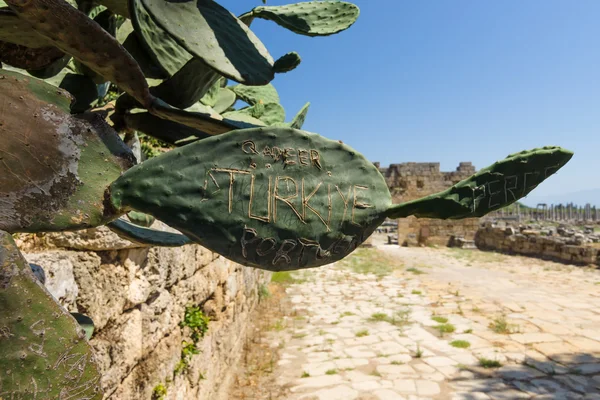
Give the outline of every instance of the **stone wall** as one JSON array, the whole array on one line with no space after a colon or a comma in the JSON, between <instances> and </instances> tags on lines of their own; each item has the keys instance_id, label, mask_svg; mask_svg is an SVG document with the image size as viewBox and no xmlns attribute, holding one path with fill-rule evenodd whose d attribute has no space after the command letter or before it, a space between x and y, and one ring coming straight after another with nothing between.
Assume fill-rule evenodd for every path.
<instances>
[{"instance_id":1,"label":"stone wall","mask_svg":"<svg viewBox=\"0 0 600 400\"><path fill-rule=\"evenodd\" d=\"M379 164L375 163L386 180L395 203L405 202L429 195L444 190L475 173L475 167L469 162L461 162L455 171L447 172L440 171L440 163L423 163L407 162L409 163L393 164L386 168L381 168ZM431 244L447 246L452 236L461 236L467 239L472 240L478 227L479 222L478 218L459 220L440 220L424 218L420 219L413 217L398 220L398 244L403 245L427 245Z\"/></svg>"},{"instance_id":2,"label":"stone wall","mask_svg":"<svg viewBox=\"0 0 600 400\"><path fill-rule=\"evenodd\" d=\"M599 264L598 254L600 250L588 244L576 244L578 241L565 241L558 237L541 235L539 231L530 229L524 229L522 230L511 227L496 226L490 222L478 230L475 236L475 243L478 248L485 250L493 250L511 254L517 254L551 260L578 265L582 265Z\"/></svg>"},{"instance_id":3,"label":"stone wall","mask_svg":"<svg viewBox=\"0 0 600 400\"><path fill-rule=\"evenodd\" d=\"M154 248L142 247L120 239L105 227L73 233L20 236L17 241L27 260L43 267L47 278L46 286L69 311L84 313L92 318L97 328L91 341L96 352L103 375L102 385L108 399L151 399L153 390L160 383L167 387L167 399L215 399L226 398L225 394L237 362L242 353L249 315L257 303L257 288L269 280L269 273L235 264L197 245L189 245L178 248ZM181 358L182 341L190 341L188 328L179 328L186 306L199 306L211 319L207 334L199 344L202 353L194 356L185 373L175 374L174 370Z\"/></svg>"}]
</instances>

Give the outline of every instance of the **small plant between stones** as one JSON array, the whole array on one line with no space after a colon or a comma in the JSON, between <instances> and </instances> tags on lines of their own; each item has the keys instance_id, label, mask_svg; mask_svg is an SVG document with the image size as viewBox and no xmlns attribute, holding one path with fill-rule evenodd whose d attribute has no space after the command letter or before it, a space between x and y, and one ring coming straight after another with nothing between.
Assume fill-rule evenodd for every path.
<instances>
[{"instance_id":1,"label":"small plant between stones","mask_svg":"<svg viewBox=\"0 0 600 400\"><path fill-rule=\"evenodd\" d=\"M152 395L152 400L164 400L166 397L167 393L167 389L165 385L161 383L159 384L153 388Z\"/></svg>"},{"instance_id":2,"label":"small plant between stones","mask_svg":"<svg viewBox=\"0 0 600 400\"><path fill-rule=\"evenodd\" d=\"M188 306L185 311L184 318L180 323L180 327L184 329L187 328L191 331L189 335L192 340L191 342L183 341L181 353L181 358L174 368L174 372L176 375L184 372L188 368L192 358L195 355L200 354L200 350L197 346L198 342L203 338L208 330L208 326L210 318L204 314L200 308L196 306Z\"/></svg>"},{"instance_id":3,"label":"small plant between stones","mask_svg":"<svg viewBox=\"0 0 600 400\"><path fill-rule=\"evenodd\" d=\"M479 358L479 365L484 368L498 368L502 367L502 363L499 361L485 358L481 357L483 358Z\"/></svg>"}]
</instances>

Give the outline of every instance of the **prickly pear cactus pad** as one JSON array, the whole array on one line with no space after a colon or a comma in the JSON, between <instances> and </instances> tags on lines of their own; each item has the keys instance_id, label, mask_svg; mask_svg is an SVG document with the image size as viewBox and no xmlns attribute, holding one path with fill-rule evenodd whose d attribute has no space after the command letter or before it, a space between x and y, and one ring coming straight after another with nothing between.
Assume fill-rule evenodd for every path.
<instances>
[{"instance_id":1,"label":"prickly pear cactus pad","mask_svg":"<svg viewBox=\"0 0 600 400\"><path fill-rule=\"evenodd\" d=\"M273 68L276 73L282 73L289 72L293 70L298 67L301 62L301 58L297 52L289 52L275 61Z\"/></svg>"},{"instance_id":2,"label":"prickly pear cactus pad","mask_svg":"<svg viewBox=\"0 0 600 400\"><path fill-rule=\"evenodd\" d=\"M272 21L298 34L310 36L325 36L335 34L348 28L355 22L359 15L359 9L355 4L339 1L311 1L279 6L262 6L256 7L248 13L240 17L245 23L250 24L253 18L260 18Z\"/></svg>"},{"instance_id":3,"label":"prickly pear cactus pad","mask_svg":"<svg viewBox=\"0 0 600 400\"><path fill-rule=\"evenodd\" d=\"M573 157L573 152L554 146L547 147L514 153L444 191L416 200L394 206L388 212L389 218L399 218L411 215L428 218L451 219L478 217L511 204L529 193L542 182L565 165Z\"/></svg>"},{"instance_id":4,"label":"prickly pear cactus pad","mask_svg":"<svg viewBox=\"0 0 600 400\"><path fill-rule=\"evenodd\" d=\"M290 127L296 129L301 129L306 119L310 106L310 102L307 102L296 115L293 119L290 124Z\"/></svg>"},{"instance_id":5,"label":"prickly pear cactus pad","mask_svg":"<svg viewBox=\"0 0 600 400\"><path fill-rule=\"evenodd\" d=\"M166 102L175 107L183 109L191 106L200 100L213 86L221 77L203 61L197 58L192 58L174 75L157 86L151 88L151 93Z\"/></svg>"},{"instance_id":6,"label":"prickly pear cactus pad","mask_svg":"<svg viewBox=\"0 0 600 400\"><path fill-rule=\"evenodd\" d=\"M258 103L280 103L280 98L276 89L272 84L269 84L261 86L249 86L238 84L228 88L235 93L237 97L250 105L254 105Z\"/></svg>"},{"instance_id":7,"label":"prickly pear cactus pad","mask_svg":"<svg viewBox=\"0 0 600 400\"><path fill-rule=\"evenodd\" d=\"M47 67L64 56L64 53L54 47L31 48L7 42L0 42L0 62L7 64L14 67L31 70L43 69Z\"/></svg>"},{"instance_id":8,"label":"prickly pear cactus pad","mask_svg":"<svg viewBox=\"0 0 600 400\"><path fill-rule=\"evenodd\" d=\"M135 28L135 32L146 50L148 55L152 58L154 62L166 75L171 76L181 69L193 56L181 46L177 42L171 35L156 23L146 9L141 0L129 0L128 2L131 9L131 22Z\"/></svg>"},{"instance_id":9,"label":"prickly pear cactus pad","mask_svg":"<svg viewBox=\"0 0 600 400\"><path fill-rule=\"evenodd\" d=\"M177 247L193 243L187 236L181 234L155 230L134 225L122 219L118 219L107 224L109 228L123 238L130 241L150 246Z\"/></svg>"},{"instance_id":10,"label":"prickly pear cactus pad","mask_svg":"<svg viewBox=\"0 0 600 400\"><path fill-rule=\"evenodd\" d=\"M26 46L30 48L35 48L52 46L52 42L32 29L30 25L25 21L21 19L11 10L7 8L0 8L0 40L20 45Z\"/></svg>"},{"instance_id":11,"label":"prickly pear cactus pad","mask_svg":"<svg viewBox=\"0 0 600 400\"><path fill-rule=\"evenodd\" d=\"M29 265L19 252L10 234L0 230L0 399L95 399L99 400L103 397L100 386L101 376L98 371L91 347L86 340L84 331L70 314L60 306L34 276Z\"/></svg>"},{"instance_id":12,"label":"prickly pear cactus pad","mask_svg":"<svg viewBox=\"0 0 600 400\"><path fill-rule=\"evenodd\" d=\"M65 92L40 80L5 70L0 70L0 107L3 111L0 117L0 229L15 232L55 231L96 226L112 219L104 204L104 192L110 183L120 176L121 172L133 165L133 156L109 125L100 117L91 113L73 116L69 113L70 96Z\"/></svg>"},{"instance_id":13,"label":"prickly pear cactus pad","mask_svg":"<svg viewBox=\"0 0 600 400\"><path fill-rule=\"evenodd\" d=\"M110 187L112 202L120 214L130 208L151 214L208 248L244 265L273 270L289 270L324 265L343 258L363 242L384 219L384 214L391 204L391 198L386 184L376 167L359 153L340 142L329 140L318 135L288 128L257 128L230 132L181 147L147 161L129 170Z\"/></svg>"},{"instance_id":14,"label":"prickly pear cactus pad","mask_svg":"<svg viewBox=\"0 0 600 400\"><path fill-rule=\"evenodd\" d=\"M226 9L213 0L182 0L176 1L154 0L134 0L142 3L154 22L170 34L175 41L193 55L203 60L221 74L238 82L253 85L259 85L269 83L274 77L273 60L262 42L239 20Z\"/></svg>"},{"instance_id":15,"label":"prickly pear cactus pad","mask_svg":"<svg viewBox=\"0 0 600 400\"><path fill-rule=\"evenodd\" d=\"M95 72L112 82L128 93L143 105L149 107L152 101L148 86L140 67L129 53L121 46L117 40L86 15L63 0L6 0L6 2L19 17L30 24L33 29L46 38L56 47L72 56Z\"/></svg>"},{"instance_id":16,"label":"prickly pear cactus pad","mask_svg":"<svg viewBox=\"0 0 600 400\"><path fill-rule=\"evenodd\" d=\"M142 132L171 144L176 144L180 141L193 138L196 140L211 137L206 133L172 121L162 119L146 112L126 114L124 120L127 127Z\"/></svg>"}]
</instances>

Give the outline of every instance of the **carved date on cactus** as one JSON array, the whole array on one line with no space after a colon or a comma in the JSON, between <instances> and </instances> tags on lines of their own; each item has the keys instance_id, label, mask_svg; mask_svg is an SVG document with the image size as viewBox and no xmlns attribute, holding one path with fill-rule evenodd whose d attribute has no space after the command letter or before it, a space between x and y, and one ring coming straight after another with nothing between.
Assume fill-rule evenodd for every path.
<instances>
[{"instance_id":1,"label":"carved date on cactus","mask_svg":"<svg viewBox=\"0 0 600 400\"><path fill-rule=\"evenodd\" d=\"M128 171L110 187L114 206L121 210L132 208L147 212L177 228L193 239L239 263L275 270L293 269L323 265L344 257L362 243L382 221L391 200L385 181L374 166L360 154L342 143L326 139L321 136L287 128L238 130L174 150L161 158L161 162L148 161Z\"/></svg>"}]
</instances>

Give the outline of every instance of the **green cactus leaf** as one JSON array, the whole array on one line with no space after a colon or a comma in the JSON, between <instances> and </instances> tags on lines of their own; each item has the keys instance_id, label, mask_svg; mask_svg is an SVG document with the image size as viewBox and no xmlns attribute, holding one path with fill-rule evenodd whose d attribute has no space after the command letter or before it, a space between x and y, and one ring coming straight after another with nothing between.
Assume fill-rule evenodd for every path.
<instances>
[{"instance_id":1,"label":"green cactus leaf","mask_svg":"<svg viewBox=\"0 0 600 400\"><path fill-rule=\"evenodd\" d=\"M90 77L76 73L76 69L72 61L69 61L70 56L66 55L63 59L57 61L46 69L34 71L27 71L17 70L9 66L5 66L3 70L13 71L26 76L31 76L40 79L44 79L46 83L65 90L71 94L74 100L71 104L71 113L81 113L87 111L95 105L98 99L98 87ZM66 63L66 67L62 68L60 67Z\"/></svg>"},{"instance_id":2,"label":"green cactus leaf","mask_svg":"<svg viewBox=\"0 0 600 400\"><path fill-rule=\"evenodd\" d=\"M25 46L29 48L34 48L53 47L52 42L32 29L32 27L25 21L21 19L10 9L2 8L0 11L0 40L19 45Z\"/></svg>"},{"instance_id":3,"label":"green cactus leaf","mask_svg":"<svg viewBox=\"0 0 600 400\"><path fill-rule=\"evenodd\" d=\"M118 136L100 115L89 113L77 115L70 115L70 96L65 92L43 81L10 71L0 70L0 99L3 104L11 104L11 112L1 115L3 160L0 164L0 229L11 232L32 232L82 229L100 225L117 217L104 201L106 188L125 170L133 165L133 156Z\"/></svg>"},{"instance_id":4,"label":"green cactus leaf","mask_svg":"<svg viewBox=\"0 0 600 400\"><path fill-rule=\"evenodd\" d=\"M140 68L131 55L119 44L117 40L84 14L63 0L33 0L25 2L18 0L6 0L6 2L19 17L31 25L34 30L48 39L56 47L72 56L128 93L147 108L154 102L144 76Z\"/></svg>"},{"instance_id":5,"label":"green cactus leaf","mask_svg":"<svg viewBox=\"0 0 600 400\"><path fill-rule=\"evenodd\" d=\"M132 11L132 16L131 21L139 38L147 53L166 76L171 76L178 72L193 56L186 50L165 30L153 20L141 0L128 0Z\"/></svg>"},{"instance_id":6,"label":"green cactus leaf","mask_svg":"<svg viewBox=\"0 0 600 400\"><path fill-rule=\"evenodd\" d=\"M240 21L226 9L213 0L188 0L180 1L148 0L141 0L146 10L151 16L154 22L170 34L173 39L190 53L203 60L222 75L238 82L251 85L262 85L268 83L274 78L273 61L266 48L254 34Z\"/></svg>"},{"instance_id":7,"label":"green cactus leaf","mask_svg":"<svg viewBox=\"0 0 600 400\"><path fill-rule=\"evenodd\" d=\"M219 88L215 104L213 106L214 111L220 114L224 113L228 110L235 104L237 97L234 92L227 88Z\"/></svg>"},{"instance_id":8,"label":"green cactus leaf","mask_svg":"<svg viewBox=\"0 0 600 400\"><path fill-rule=\"evenodd\" d=\"M108 9L114 13L122 16L126 18L130 18L128 7L128 0L97 0L96 2L104 6Z\"/></svg>"},{"instance_id":9,"label":"green cactus leaf","mask_svg":"<svg viewBox=\"0 0 600 400\"><path fill-rule=\"evenodd\" d=\"M212 88L215 86L218 91L218 81L222 77L202 60L197 58L192 58L176 73L170 78L164 81L159 85L150 89L151 93L166 102L175 107L184 109L189 107L198 102Z\"/></svg>"},{"instance_id":10,"label":"green cactus leaf","mask_svg":"<svg viewBox=\"0 0 600 400\"><path fill-rule=\"evenodd\" d=\"M205 112L197 112L178 109L170 106L159 99L155 99L154 103L149 111L155 115L168 120L179 123L206 133L210 135L216 135L238 129L242 129L257 126L253 124L213 115ZM193 106L200 107L198 103Z\"/></svg>"},{"instance_id":11,"label":"green cactus leaf","mask_svg":"<svg viewBox=\"0 0 600 400\"><path fill-rule=\"evenodd\" d=\"M211 135L179 123L163 119L146 112L127 114L124 117L126 126L131 129L142 132L170 144L176 145L181 141L189 141L192 137L195 140L203 139L211 136Z\"/></svg>"},{"instance_id":12,"label":"green cactus leaf","mask_svg":"<svg viewBox=\"0 0 600 400\"><path fill-rule=\"evenodd\" d=\"M63 73L52 79L53 82L48 83L58 83L57 86L67 91L73 95L75 99L71 106L71 113L81 113L87 111L95 104L98 99L98 89L96 83L89 77L84 75L69 73L65 69ZM61 80L57 82L59 78Z\"/></svg>"},{"instance_id":13,"label":"green cactus leaf","mask_svg":"<svg viewBox=\"0 0 600 400\"><path fill-rule=\"evenodd\" d=\"M160 155L126 171L110 188L111 200L115 208L122 210L135 209L153 215L197 242L241 264L272 270L287 270L324 265L340 259L355 249L385 218L384 212L391 206L391 198L385 181L374 165L353 149L339 142L326 139L318 135L287 128L258 128L231 132L192 143Z\"/></svg>"},{"instance_id":14,"label":"green cactus leaf","mask_svg":"<svg viewBox=\"0 0 600 400\"><path fill-rule=\"evenodd\" d=\"M304 123L310 106L310 102L307 102L293 119L290 124L290 127L296 129L301 129Z\"/></svg>"},{"instance_id":15,"label":"green cactus leaf","mask_svg":"<svg viewBox=\"0 0 600 400\"><path fill-rule=\"evenodd\" d=\"M66 53L63 57L46 66L45 68L33 70L27 70L27 73L39 79L47 79L52 78L61 73L68 65L71 60L71 56Z\"/></svg>"},{"instance_id":16,"label":"green cactus leaf","mask_svg":"<svg viewBox=\"0 0 600 400\"><path fill-rule=\"evenodd\" d=\"M90 18L90 19L95 20L96 17L103 12L107 10L106 6L100 5L92 5L91 9L85 14ZM106 30L106 26L102 25L99 21L95 21L98 23ZM80 11L84 11L82 10L80 9ZM113 34L110 32L109 32L109 33Z\"/></svg>"},{"instance_id":17,"label":"green cactus leaf","mask_svg":"<svg viewBox=\"0 0 600 400\"><path fill-rule=\"evenodd\" d=\"M104 6L97 6L92 8L89 14L89 17L113 37L116 37L116 33L119 23L119 18ZM97 84L102 84L108 81L104 76L97 73L85 65L78 61L75 61L75 65L79 73L83 75L88 76Z\"/></svg>"},{"instance_id":18,"label":"green cactus leaf","mask_svg":"<svg viewBox=\"0 0 600 400\"><path fill-rule=\"evenodd\" d=\"M136 211L131 211L127 213L127 216L132 223L139 226L145 227L149 227L154 223L155 219L154 217L148 214L143 213Z\"/></svg>"},{"instance_id":19,"label":"green cactus leaf","mask_svg":"<svg viewBox=\"0 0 600 400\"><path fill-rule=\"evenodd\" d=\"M269 84L261 86L248 86L240 84L228 87L237 95L237 97L252 106L258 103L280 103L280 99L276 89L272 84Z\"/></svg>"},{"instance_id":20,"label":"green cactus leaf","mask_svg":"<svg viewBox=\"0 0 600 400\"><path fill-rule=\"evenodd\" d=\"M201 103L208 106L213 107L216 103L220 94L220 89L226 86L227 79L221 76L220 76L203 96L200 100Z\"/></svg>"},{"instance_id":21,"label":"green cactus leaf","mask_svg":"<svg viewBox=\"0 0 600 400\"><path fill-rule=\"evenodd\" d=\"M283 27L292 31L298 34L310 36L325 36L335 34L347 29L356 21L359 15L359 8L355 5L351 3L339 1L311 1L279 6L258 6L248 13L239 18L243 20L248 24L251 23L253 18L259 18L272 21Z\"/></svg>"},{"instance_id":22,"label":"green cactus leaf","mask_svg":"<svg viewBox=\"0 0 600 400\"><path fill-rule=\"evenodd\" d=\"M100 382L101 378L91 347L85 338L85 334L74 318L66 311L38 281L32 272L30 267L18 250L10 234L0 231L0 303L2 311L0 315L0 370L0 396L5 399L57 399L76 394L79 399L101 400L103 396Z\"/></svg>"},{"instance_id":23,"label":"green cactus leaf","mask_svg":"<svg viewBox=\"0 0 600 400\"><path fill-rule=\"evenodd\" d=\"M95 331L95 326L92 319L89 317L83 314L79 313L71 313L71 316L76 320L80 327L84 329L86 340L90 340L93 335L94 329Z\"/></svg>"},{"instance_id":24,"label":"green cactus leaf","mask_svg":"<svg viewBox=\"0 0 600 400\"><path fill-rule=\"evenodd\" d=\"M223 116L227 118L244 120L243 115L247 115L262 122L265 126L269 126L285 122L285 111L281 105L277 103L265 103L267 104L257 103L254 106L231 112L224 113ZM247 118L246 121L252 123ZM260 111L256 110L260 108Z\"/></svg>"},{"instance_id":25,"label":"green cactus leaf","mask_svg":"<svg viewBox=\"0 0 600 400\"><path fill-rule=\"evenodd\" d=\"M130 20L126 20L119 28L117 31L117 39L136 61L139 65L146 77L152 79L166 79L168 76L162 67L158 66L148 53L141 42L133 28L132 22Z\"/></svg>"},{"instance_id":26,"label":"green cactus leaf","mask_svg":"<svg viewBox=\"0 0 600 400\"><path fill-rule=\"evenodd\" d=\"M123 238L132 242L151 246L174 247L179 247L184 245L194 243L186 236L181 234L154 230L137 226L122 219L118 219L107 224L109 228Z\"/></svg>"},{"instance_id":27,"label":"green cactus leaf","mask_svg":"<svg viewBox=\"0 0 600 400\"><path fill-rule=\"evenodd\" d=\"M57 61L63 59L64 53L55 47L45 47L31 48L7 42L0 41L0 62L4 63L17 68L32 70L38 70L47 68Z\"/></svg>"},{"instance_id":28,"label":"green cactus leaf","mask_svg":"<svg viewBox=\"0 0 600 400\"><path fill-rule=\"evenodd\" d=\"M290 52L275 61L273 69L274 69L275 73L284 73L289 72L295 69L301 62L301 58L297 52Z\"/></svg>"},{"instance_id":29,"label":"green cactus leaf","mask_svg":"<svg viewBox=\"0 0 600 400\"><path fill-rule=\"evenodd\" d=\"M511 204L525 196L547 178L556 172L570 160L573 155L570 151L554 146L550 146L512 154L502 160L497 162L446 190L420 199L393 206L386 215L391 218L400 218L412 215L422 218L455 219L475 217L480 217L490 212Z\"/></svg>"},{"instance_id":30,"label":"green cactus leaf","mask_svg":"<svg viewBox=\"0 0 600 400\"><path fill-rule=\"evenodd\" d=\"M262 112L264 109L263 105L259 103L259 104L249 107L224 113L222 117L232 120L250 124L257 126L265 127L268 125L257 117L257 115L262 115ZM257 108L259 108L261 112L257 112Z\"/></svg>"}]
</instances>

